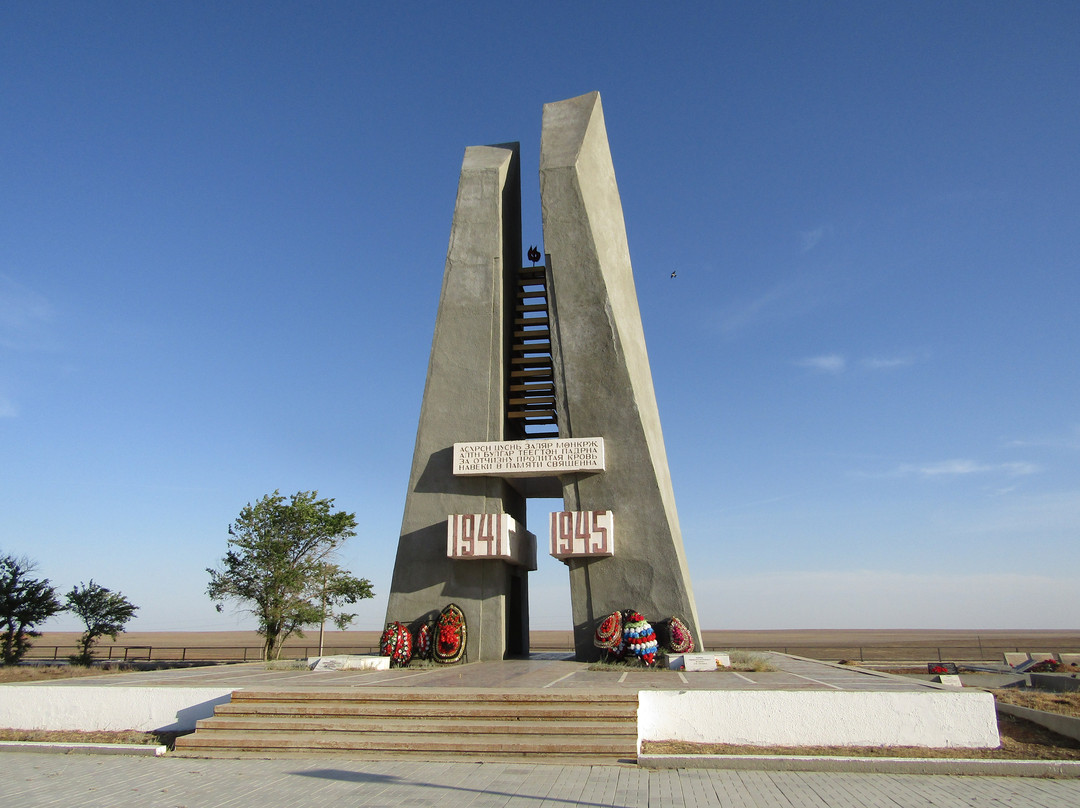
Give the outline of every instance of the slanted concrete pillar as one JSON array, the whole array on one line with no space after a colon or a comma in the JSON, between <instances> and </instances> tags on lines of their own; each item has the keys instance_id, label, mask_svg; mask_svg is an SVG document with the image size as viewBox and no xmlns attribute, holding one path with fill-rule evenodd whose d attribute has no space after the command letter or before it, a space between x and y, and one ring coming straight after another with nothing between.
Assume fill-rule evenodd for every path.
<instances>
[{"instance_id":1,"label":"slanted concrete pillar","mask_svg":"<svg viewBox=\"0 0 1080 808\"><path fill-rule=\"evenodd\" d=\"M528 653L528 595L526 570L499 560L452 560L447 557L447 517L451 514L507 513L524 527L526 506L523 497L497 477L455 477L452 472L452 446L457 441L502 441L506 433L506 381L514 287L512 280L521 265L520 185L517 143L504 147L468 147L462 165L439 306L386 620L415 624L419 618L432 618L451 601L463 609L468 629L467 654L470 661L503 659L508 654Z\"/></svg>"},{"instance_id":2,"label":"slanted concrete pillar","mask_svg":"<svg viewBox=\"0 0 1080 808\"><path fill-rule=\"evenodd\" d=\"M567 476L562 483L566 510L610 510L614 513L616 548L613 558L568 559L576 649L579 660L599 657L591 641L598 620L617 609L637 608L652 622L679 615L689 625L700 649L701 635L685 556L635 289L620 199L610 154L599 94L593 93L544 106L540 169L543 232L553 290L550 298L560 438L601 436L606 443L607 469L604 473Z\"/></svg>"}]
</instances>

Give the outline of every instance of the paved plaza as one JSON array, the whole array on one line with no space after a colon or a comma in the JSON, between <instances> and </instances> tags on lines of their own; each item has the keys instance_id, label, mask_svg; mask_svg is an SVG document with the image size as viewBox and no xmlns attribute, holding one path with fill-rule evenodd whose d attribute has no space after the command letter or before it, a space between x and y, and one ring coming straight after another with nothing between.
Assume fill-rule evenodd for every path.
<instances>
[{"instance_id":1,"label":"paved plaza","mask_svg":"<svg viewBox=\"0 0 1080 808\"><path fill-rule=\"evenodd\" d=\"M0 754L0 806L137 806L148 808L264 808L317 804L351 806L545 806L722 806L734 808L878 808L982 806L997 808L1074 808L1080 804L1080 780L976 776L694 769L647 769L624 763L560 765L533 757L509 762L385 760L365 760L344 756L234 759L7 752ZM390 689L476 687L499 690L557 690L583 688L596 693L647 689L916 690L938 687L924 682L770 653L775 671L720 674L602 670L544 655L532 659L439 668L315 673L303 670L269 670L261 664L158 671L66 681L63 686L116 685L155 687L202 686L284 689L373 687Z\"/></svg>"},{"instance_id":2,"label":"paved plaza","mask_svg":"<svg viewBox=\"0 0 1080 808\"><path fill-rule=\"evenodd\" d=\"M598 694L646 690L779 690L914 691L940 689L940 685L856 667L843 666L772 652L756 652L774 670L759 672L688 672L640 668L593 670L587 664L570 661L568 654L542 653L521 659L447 666L395 668L388 670L311 671L306 669L281 669L263 662L170 669L32 683L26 685L50 688L61 687L141 686L146 687L223 687L237 689L291 690L368 687L402 689L425 688L476 688L492 690L587 690Z\"/></svg>"},{"instance_id":3,"label":"paved plaza","mask_svg":"<svg viewBox=\"0 0 1080 808\"><path fill-rule=\"evenodd\" d=\"M126 757L71 754L6 753L0 756L0 805L24 808L51 806L169 808L271 808L314 805L363 806L517 807L607 806L663 808L710 806L733 808L956 808L960 806L1070 808L1080 805L1080 781L1021 778L700 770L646 770L627 765L583 766L530 763L483 763L392 761L359 761L342 758L246 760Z\"/></svg>"}]
</instances>

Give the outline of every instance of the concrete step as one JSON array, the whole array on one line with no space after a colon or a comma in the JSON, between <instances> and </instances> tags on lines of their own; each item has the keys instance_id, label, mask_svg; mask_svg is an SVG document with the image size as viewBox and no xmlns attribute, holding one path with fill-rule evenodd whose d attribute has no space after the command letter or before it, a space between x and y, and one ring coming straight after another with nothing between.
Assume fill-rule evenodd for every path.
<instances>
[{"instance_id":1,"label":"concrete step","mask_svg":"<svg viewBox=\"0 0 1080 808\"><path fill-rule=\"evenodd\" d=\"M480 703L429 705L381 703L377 705L363 705L327 701L310 703L288 702L244 702L219 705L214 715L249 716L278 716L282 715L433 719L452 716L458 718L482 718L508 720L548 720L552 721L583 720L633 721L636 717L636 709L601 706L586 708L580 706L538 705L487 705Z\"/></svg>"},{"instance_id":2,"label":"concrete step","mask_svg":"<svg viewBox=\"0 0 1080 808\"><path fill-rule=\"evenodd\" d=\"M233 693L233 700L305 701L327 699L350 701L380 701L403 702L429 701L436 702L458 702L467 701L541 703L545 702L594 704L600 701L611 703L637 703L637 692L620 690L605 692L561 690L539 690L467 688L442 688L341 687L335 688L288 690L250 689L238 690Z\"/></svg>"},{"instance_id":3,"label":"concrete step","mask_svg":"<svg viewBox=\"0 0 1080 808\"><path fill-rule=\"evenodd\" d=\"M631 737L636 739L636 725L626 722L599 722L475 721L438 720L430 721L400 720L387 720L376 718L350 719L315 719L283 716L277 718L255 717L216 716L198 721L198 731L253 731L330 732L401 733L409 732L421 735L459 735L496 734L522 736L539 735L550 737Z\"/></svg>"},{"instance_id":4,"label":"concrete step","mask_svg":"<svg viewBox=\"0 0 1080 808\"><path fill-rule=\"evenodd\" d=\"M623 759L636 755L636 694L557 693L518 691L497 692L452 690L402 691L367 688L314 691L236 691L230 703L218 705L212 718L198 721L196 733L176 739L177 753L251 754L326 753L374 753L398 756L421 755L512 759L534 754L560 758Z\"/></svg>"},{"instance_id":5,"label":"concrete step","mask_svg":"<svg viewBox=\"0 0 1080 808\"><path fill-rule=\"evenodd\" d=\"M412 733L371 735L360 733L245 731L217 731L198 737L199 733L177 738L176 749L185 751L233 749L239 751L340 751L433 752L464 754L493 753L513 755L599 755L626 756L635 754L636 739L593 737L565 738L523 737L506 735L420 737Z\"/></svg>"}]
</instances>

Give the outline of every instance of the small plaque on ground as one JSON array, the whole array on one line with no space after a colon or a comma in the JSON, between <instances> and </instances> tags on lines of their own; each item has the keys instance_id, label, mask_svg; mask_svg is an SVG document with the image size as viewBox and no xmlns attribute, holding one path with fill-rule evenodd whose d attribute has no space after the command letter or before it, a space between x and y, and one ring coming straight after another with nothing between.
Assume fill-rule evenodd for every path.
<instances>
[{"instance_id":1,"label":"small plaque on ground","mask_svg":"<svg viewBox=\"0 0 1080 808\"><path fill-rule=\"evenodd\" d=\"M386 656L366 655L333 655L313 658L308 660L309 665L313 671L364 670L365 669L386 670L390 669L390 657Z\"/></svg>"},{"instance_id":2,"label":"small plaque on ground","mask_svg":"<svg viewBox=\"0 0 1080 808\"><path fill-rule=\"evenodd\" d=\"M955 687L964 687L959 676L954 674L941 674L937 677L940 684Z\"/></svg>"},{"instance_id":3,"label":"small plaque on ground","mask_svg":"<svg viewBox=\"0 0 1080 808\"><path fill-rule=\"evenodd\" d=\"M700 672L713 671L731 666L730 655L725 653L693 653L682 655L681 658L673 658L671 663L673 667L681 667L688 672ZM676 664L679 659L681 659L681 663Z\"/></svg>"}]
</instances>

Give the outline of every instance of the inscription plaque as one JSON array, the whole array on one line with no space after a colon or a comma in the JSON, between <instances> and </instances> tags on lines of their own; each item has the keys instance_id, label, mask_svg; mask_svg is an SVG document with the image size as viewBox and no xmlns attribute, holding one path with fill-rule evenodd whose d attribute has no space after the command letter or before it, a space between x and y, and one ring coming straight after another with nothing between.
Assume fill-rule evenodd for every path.
<instances>
[{"instance_id":1,"label":"inscription plaque","mask_svg":"<svg viewBox=\"0 0 1080 808\"><path fill-rule=\"evenodd\" d=\"M453 474L459 476L539 477L575 472L596 472L605 471L604 438L584 438L455 443L453 447Z\"/></svg>"}]
</instances>

